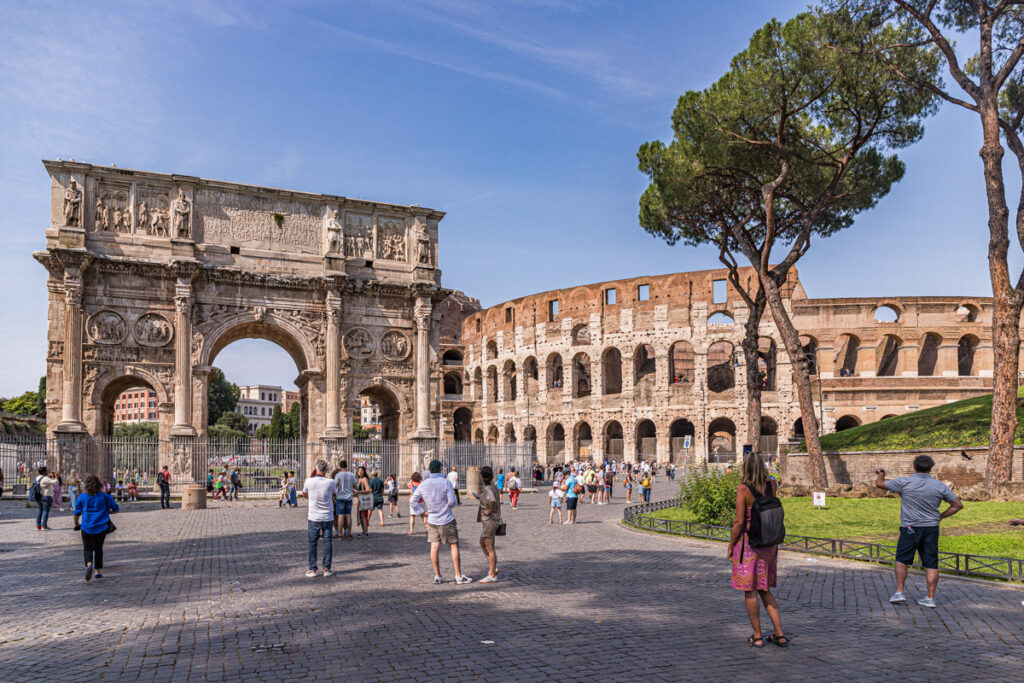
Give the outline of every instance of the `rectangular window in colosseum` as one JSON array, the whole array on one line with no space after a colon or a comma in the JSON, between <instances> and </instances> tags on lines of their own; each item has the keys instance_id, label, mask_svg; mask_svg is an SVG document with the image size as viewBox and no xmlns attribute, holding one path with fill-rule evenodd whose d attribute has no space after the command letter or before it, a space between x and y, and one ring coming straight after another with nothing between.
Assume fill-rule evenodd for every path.
<instances>
[{"instance_id":1,"label":"rectangular window in colosseum","mask_svg":"<svg viewBox=\"0 0 1024 683\"><path fill-rule=\"evenodd\" d=\"M609 288L604 290L604 301L605 305L614 305L616 301L617 292L615 288Z\"/></svg>"},{"instance_id":2,"label":"rectangular window in colosseum","mask_svg":"<svg viewBox=\"0 0 1024 683\"><path fill-rule=\"evenodd\" d=\"M647 284L643 284L638 286L637 291L637 301L644 301L649 300L650 296L650 286Z\"/></svg>"},{"instance_id":3,"label":"rectangular window in colosseum","mask_svg":"<svg viewBox=\"0 0 1024 683\"><path fill-rule=\"evenodd\" d=\"M559 312L559 300L550 300L548 303L548 316L549 322L553 322L558 320Z\"/></svg>"},{"instance_id":4,"label":"rectangular window in colosseum","mask_svg":"<svg viewBox=\"0 0 1024 683\"><path fill-rule=\"evenodd\" d=\"M514 323L514 308L510 306L505 308L505 323Z\"/></svg>"},{"instance_id":5,"label":"rectangular window in colosseum","mask_svg":"<svg viewBox=\"0 0 1024 683\"><path fill-rule=\"evenodd\" d=\"M713 281L713 303L725 303L727 300L727 281L723 279Z\"/></svg>"}]
</instances>

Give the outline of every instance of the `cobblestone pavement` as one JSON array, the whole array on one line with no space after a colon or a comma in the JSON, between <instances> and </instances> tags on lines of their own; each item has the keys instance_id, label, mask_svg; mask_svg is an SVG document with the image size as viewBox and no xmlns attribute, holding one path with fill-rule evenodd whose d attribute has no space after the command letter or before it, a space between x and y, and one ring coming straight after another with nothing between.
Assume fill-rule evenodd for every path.
<instances>
[{"instance_id":1,"label":"cobblestone pavement","mask_svg":"<svg viewBox=\"0 0 1024 683\"><path fill-rule=\"evenodd\" d=\"M51 517L52 532L37 532L23 502L0 501L0 680L178 681L381 680L709 680L754 678L762 680L1021 680L1024 663L1024 589L942 578L938 609L890 605L891 569L784 553L781 561L778 596L792 647L751 649L744 642L750 632L739 593L729 588L724 545L641 533L621 527L622 499L607 506L582 505L577 526L547 525L547 498L524 494L519 511L503 507L510 535L498 540L500 583L433 586L424 535L407 536L407 516L371 530L371 538L335 543L334 577L305 579L305 509L278 509L275 501L219 502L202 512L162 511L154 502L125 505L106 547L105 578L84 583L79 539L68 512ZM478 579L486 573L472 505L457 509L466 573ZM913 598L923 595L923 578L913 572L907 590ZM664 483L654 498L669 496L671 485ZM450 561L443 555L447 578L453 578Z\"/></svg>"}]
</instances>

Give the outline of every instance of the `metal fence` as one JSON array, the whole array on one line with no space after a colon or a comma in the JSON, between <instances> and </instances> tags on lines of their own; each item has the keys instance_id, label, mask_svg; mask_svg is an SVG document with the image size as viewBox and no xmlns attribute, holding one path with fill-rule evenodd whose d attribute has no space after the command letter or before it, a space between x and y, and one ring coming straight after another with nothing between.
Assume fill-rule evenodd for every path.
<instances>
[{"instance_id":1,"label":"metal fence","mask_svg":"<svg viewBox=\"0 0 1024 683\"><path fill-rule=\"evenodd\" d=\"M534 442L528 442L513 444L495 444L489 445L465 442L445 442L441 446L439 459L447 470L454 466L459 474L459 487L466 485L466 471L473 466L490 466L496 474L501 470L505 473L517 471L525 486L530 479L533 465L536 461Z\"/></svg>"},{"instance_id":2,"label":"metal fence","mask_svg":"<svg viewBox=\"0 0 1024 683\"><path fill-rule=\"evenodd\" d=\"M679 506L679 499L671 499L624 508L623 523L636 528L683 536L728 542L732 527L704 524L696 522L659 518L650 514L658 511ZM812 537L788 534L780 547L784 549L845 559L891 564L895 562L896 546L868 542ZM1024 560L939 551L939 569L952 574L1017 582L1024 582ZM914 566L921 568L919 560Z\"/></svg>"}]
</instances>

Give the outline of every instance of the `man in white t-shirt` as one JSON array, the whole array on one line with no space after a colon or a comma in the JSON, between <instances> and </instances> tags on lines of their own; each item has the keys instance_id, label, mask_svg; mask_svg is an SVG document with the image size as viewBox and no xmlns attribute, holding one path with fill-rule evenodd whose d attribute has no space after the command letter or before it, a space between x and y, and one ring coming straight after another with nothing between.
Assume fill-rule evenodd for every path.
<instances>
[{"instance_id":1,"label":"man in white t-shirt","mask_svg":"<svg viewBox=\"0 0 1024 683\"><path fill-rule=\"evenodd\" d=\"M309 568L306 573L306 577L315 577L317 573L317 540L322 536L324 547L323 576L327 577L331 576L333 526L334 516L334 500L336 492L335 482L326 476L329 466L327 461L319 460L311 477L306 479L302 492L303 496L308 499L307 530Z\"/></svg>"},{"instance_id":2,"label":"man in white t-shirt","mask_svg":"<svg viewBox=\"0 0 1024 683\"><path fill-rule=\"evenodd\" d=\"M453 466L448 474L446 478L453 488L456 498L456 505L461 505L461 500L459 492L459 477L456 466Z\"/></svg>"},{"instance_id":3,"label":"man in white t-shirt","mask_svg":"<svg viewBox=\"0 0 1024 683\"><path fill-rule=\"evenodd\" d=\"M336 489L334 506L336 529L338 537L344 540L349 540L353 538L351 531L351 514L356 476L347 469L347 460L342 460L339 464L339 470L333 478Z\"/></svg>"}]
</instances>

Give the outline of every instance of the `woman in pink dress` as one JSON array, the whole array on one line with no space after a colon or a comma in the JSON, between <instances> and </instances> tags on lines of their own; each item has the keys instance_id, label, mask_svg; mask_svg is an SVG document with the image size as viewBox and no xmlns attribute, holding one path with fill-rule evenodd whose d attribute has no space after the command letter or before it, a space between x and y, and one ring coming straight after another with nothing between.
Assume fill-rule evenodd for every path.
<instances>
[{"instance_id":1,"label":"woman in pink dress","mask_svg":"<svg viewBox=\"0 0 1024 683\"><path fill-rule=\"evenodd\" d=\"M741 484L737 488L734 524L728 546L728 556L732 563L731 588L744 591L746 608L754 632L748 639L749 646L761 648L767 641L784 648L790 643L784 634L777 602L770 589L776 586L778 545L755 548L748 543L747 529L750 521L751 507L755 500L752 490L763 496L774 491L776 484L769 476L760 457L754 455L744 458L741 473ZM774 628L774 634L766 638L762 637L758 597L763 603Z\"/></svg>"}]
</instances>

